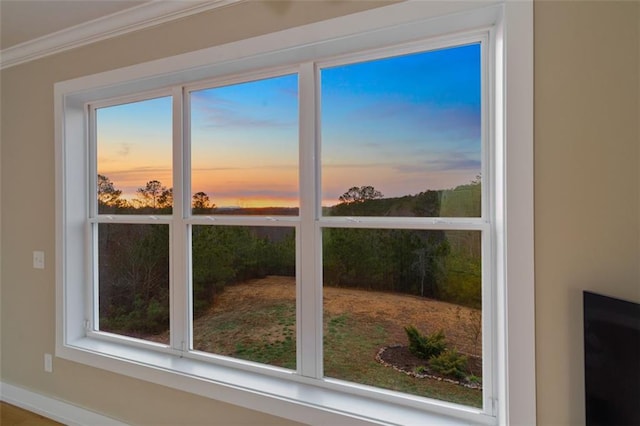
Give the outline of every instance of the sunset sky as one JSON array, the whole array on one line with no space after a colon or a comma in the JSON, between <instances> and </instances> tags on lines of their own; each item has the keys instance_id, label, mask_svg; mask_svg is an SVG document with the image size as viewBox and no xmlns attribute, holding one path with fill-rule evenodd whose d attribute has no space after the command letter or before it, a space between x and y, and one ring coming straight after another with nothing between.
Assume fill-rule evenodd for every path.
<instances>
[{"instance_id":1,"label":"sunset sky","mask_svg":"<svg viewBox=\"0 0 640 426\"><path fill-rule=\"evenodd\" d=\"M321 165L323 205L334 205L339 196L352 186L372 185L387 197L415 194L430 189L446 189L470 182L481 172L481 128L480 45L467 46L331 68L321 70ZM192 193L205 192L218 207L298 206L298 75L288 75L258 81L191 92ZM127 199L135 198L135 190L154 178L171 188L171 99L167 97L100 109L97 114L98 154L98 173L110 178Z\"/></svg>"}]
</instances>

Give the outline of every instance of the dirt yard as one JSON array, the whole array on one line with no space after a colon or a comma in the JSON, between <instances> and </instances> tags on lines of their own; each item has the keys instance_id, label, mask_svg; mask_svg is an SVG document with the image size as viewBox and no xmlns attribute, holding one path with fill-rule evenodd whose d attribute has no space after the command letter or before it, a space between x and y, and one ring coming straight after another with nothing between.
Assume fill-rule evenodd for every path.
<instances>
[{"instance_id":1,"label":"dirt yard","mask_svg":"<svg viewBox=\"0 0 640 426\"><path fill-rule=\"evenodd\" d=\"M448 344L465 353L481 357L482 338L481 333L481 315L479 310L472 309L416 296L341 288L327 287L323 289L325 314L336 315L346 312L362 318L367 318L374 323L384 323L390 337L389 345L407 345L407 338L403 326L414 325L423 333L432 333L440 330L444 331ZM251 280L244 283L230 286L216 300L209 312L194 322L194 340L198 340L198 330L208 329L203 326L214 318L226 313L240 315L244 312L257 311L260 306L275 300L290 302L295 302L295 281L293 277L269 276L262 279Z\"/></svg>"},{"instance_id":2,"label":"dirt yard","mask_svg":"<svg viewBox=\"0 0 640 426\"><path fill-rule=\"evenodd\" d=\"M413 324L423 334L444 330L448 347L471 356L477 368L469 367L472 374L481 376L481 311L415 296L370 291L328 287L324 289L324 353L323 364L324 376L477 407L482 407L482 391L443 381L419 378L396 371L396 366L405 372L425 363L421 360L411 361L412 355L407 353L408 340L403 327ZM226 287L223 293L216 296L208 312L193 321L193 349L291 369L296 369L296 286L294 277L270 276ZM160 335L145 337L157 341L169 340L167 332ZM401 351L387 350L400 345ZM384 357L378 356L384 347Z\"/></svg>"}]
</instances>

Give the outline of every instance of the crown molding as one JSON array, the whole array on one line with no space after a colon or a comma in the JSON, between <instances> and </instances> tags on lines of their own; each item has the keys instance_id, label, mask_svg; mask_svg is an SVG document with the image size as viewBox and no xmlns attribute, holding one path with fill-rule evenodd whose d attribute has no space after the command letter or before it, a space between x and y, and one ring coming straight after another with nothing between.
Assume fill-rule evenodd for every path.
<instances>
[{"instance_id":1,"label":"crown molding","mask_svg":"<svg viewBox=\"0 0 640 426\"><path fill-rule=\"evenodd\" d=\"M79 47L110 38L164 23L191 15L241 2L245 0L209 0L207 1L153 1L71 27L4 49L0 51L0 69L3 69Z\"/></svg>"}]
</instances>

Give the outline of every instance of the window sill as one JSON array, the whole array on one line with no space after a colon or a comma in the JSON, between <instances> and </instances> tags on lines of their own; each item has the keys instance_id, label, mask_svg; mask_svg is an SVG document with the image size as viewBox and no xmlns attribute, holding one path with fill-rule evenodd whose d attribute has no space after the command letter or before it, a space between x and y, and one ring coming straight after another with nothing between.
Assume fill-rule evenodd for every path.
<instances>
[{"instance_id":1,"label":"window sill","mask_svg":"<svg viewBox=\"0 0 640 426\"><path fill-rule=\"evenodd\" d=\"M353 394L332 388L337 386L329 380L306 379L292 373L288 376L284 373L274 376L220 365L208 362L94 338L83 338L57 348L56 355L65 359L203 396L235 405L307 424L338 424L342 425L393 424L413 425L436 424L440 425L497 424L496 418L483 414L478 410L441 402L417 402L426 405L424 409L399 404L368 396Z\"/></svg>"}]
</instances>

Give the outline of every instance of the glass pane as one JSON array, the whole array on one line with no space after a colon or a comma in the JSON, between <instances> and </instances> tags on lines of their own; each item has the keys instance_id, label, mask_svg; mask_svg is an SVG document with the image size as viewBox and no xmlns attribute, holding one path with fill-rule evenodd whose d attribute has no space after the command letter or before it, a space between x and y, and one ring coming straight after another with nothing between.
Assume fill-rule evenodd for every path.
<instances>
[{"instance_id":1,"label":"glass pane","mask_svg":"<svg viewBox=\"0 0 640 426\"><path fill-rule=\"evenodd\" d=\"M171 214L173 202L172 179L172 97L163 97L154 99L96 109L98 193L98 212L104 214Z\"/></svg>"},{"instance_id":2,"label":"glass pane","mask_svg":"<svg viewBox=\"0 0 640 426\"><path fill-rule=\"evenodd\" d=\"M296 268L295 229L290 227L265 227L209 226L192 226L193 312L193 345L196 350L292 369L296 369Z\"/></svg>"},{"instance_id":3,"label":"glass pane","mask_svg":"<svg viewBox=\"0 0 640 426\"><path fill-rule=\"evenodd\" d=\"M98 224L99 313L99 330L162 343L169 345L169 225L128 224Z\"/></svg>"},{"instance_id":4,"label":"glass pane","mask_svg":"<svg viewBox=\"0 0 640 426\"><path fill-rule=\"evenodd\" d=\"M481 232L477 231L442 231L326 228L323 232L324 355L324 374L329 377L477 407L482 406L482 390Z\"/></svg>"},{"instance_id":5,"label":"glass pane","mask_svg":"<svg viewBox=\"0 0 640 426\"><path fill-rule=\"evenodd\" d=\"M242 214L297 215L299 204L298 173L298 101L297 74L191 92L192 181L192 205L194 214Z\"/></svg>"},{"instance_id":6,"label":"glass pane","mask_svg":"<svg viewBox=\"0 0 640 426\"><path fill-rule=\"evenodd\" d=\"M480 217L481 133L481 44L465 46L322 69L321 73L322 189L322 204L325 215L354 216Z\"/></svg>"}]
</instances>

